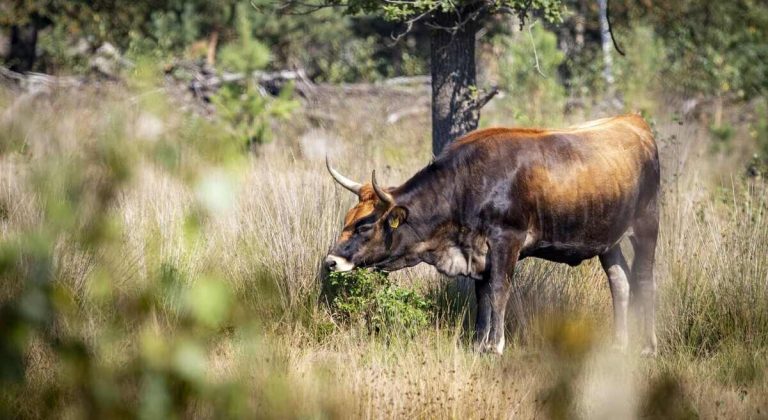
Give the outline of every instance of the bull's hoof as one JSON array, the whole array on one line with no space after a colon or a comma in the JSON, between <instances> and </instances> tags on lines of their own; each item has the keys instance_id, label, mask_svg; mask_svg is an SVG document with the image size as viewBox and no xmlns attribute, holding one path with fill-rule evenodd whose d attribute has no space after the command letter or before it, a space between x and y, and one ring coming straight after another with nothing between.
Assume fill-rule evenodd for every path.
<instances>
[{"instance_id":1,"label":"bull's hoof","mask_svg":"<svg viewBox=\"0 0 768 420\"><path fill-rule=\"evenodd\" d=\"M655 358L657 355L657 350L653 348L649 347L646 347L641 350L640 355L641 357L646 358Z\"/></svg>"}]
</instances>

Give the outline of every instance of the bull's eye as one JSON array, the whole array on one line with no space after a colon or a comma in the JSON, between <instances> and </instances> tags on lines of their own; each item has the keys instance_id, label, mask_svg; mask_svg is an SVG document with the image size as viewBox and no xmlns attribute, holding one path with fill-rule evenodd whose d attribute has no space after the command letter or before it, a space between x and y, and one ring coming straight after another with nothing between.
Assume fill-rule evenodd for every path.
<instances>
[{"instance_id":1,"label":"bull's eye","mask_svg":"<svg viewBox=\"0 0 768 420\"><path fill-rule=\"evenodd\" d=\"M373 225L371 224L365 224L357 227L356 230L358 234L364 234L371 231L373 229Z\"/></svg>"}]
</instances>

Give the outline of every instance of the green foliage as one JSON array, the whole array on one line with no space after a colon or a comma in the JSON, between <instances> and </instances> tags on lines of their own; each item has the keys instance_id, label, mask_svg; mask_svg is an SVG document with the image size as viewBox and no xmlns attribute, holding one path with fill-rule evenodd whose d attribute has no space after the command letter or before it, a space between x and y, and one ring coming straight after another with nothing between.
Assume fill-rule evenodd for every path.
<instances>
[{"instance_id":1,"label":"green foliage","mask_svg":"<svg viewBox=\"0 0 768 420\"><path fill-rule=\"evenodd\" d=\"M664 70L670 82L666 88L684 92L700 92L712 95L751 98L765 93L768 88L768 38L768 4L759 1L745 0L714 2L695 0L686 0L655 5L645 10L639 3L631 9L651 23L663 38L668 48L668 62Z\"/></svg>"},{"instance_id":2,"label":"green foliage","mask_svg":"<svg viewBox=\"0 0 768 420\"><path fill-rule=\"evenodd\" d=\"M626 39L625 56L615 55L614 66L617 89L622 95L629 111L653 112L654 104L651 98L658 94L661 86L660 70L665 66L668 58L663 40L653 32L653 28L643 25L634 26ZM601 75L598 70L595 75Z\"/></svg>"},{"instance_id":3,"label":"green foliage","mask_svg":"<svg viewBox=\"0 0 768 420\"><path fill-rule=\"evenodd\" d=\"M380 72L387 71L386 66L375 59L376 39L372 37L363 39L337 40L332 41L338 49L338 55L333 55L329 57L317 57L317 63L320 74L317 80L334 83L351 82L361 80L373 81L387 75Z\"/></svg>"},{"instance_id":4,"label":"green foliage","mask_svg":"<svg viewBox=\"0 0 768 420\"><path fill-rule=\"evenodd\" d=\"M711 124L709 127L709 133L712 138L711 149L712 153L729 152L732 147L732 140L735 135L735 128L728 122L724 122L719 125Z\"/></svg>"},{"instance_id":5,"label":"green foliage","mask_svg":"<svg viewBox=\"0 0 768 420\"><path fill-rule=\"evenodd\" d=\"M266 46L253 37L252 23L248 11L248 6L243 3L239 3L236 8L237 34L238 38L237 42L233 42L223 47L220 53L220 60L226 70L249 73L255 70L262 69L270 62L270 51Z\"/></svg>"},{"instance_id":6,"label":"green foliage","mask_svg":"<svg viewBox=\"0 0 768 420\"><path fill-rule=\"evenodd\" d=\"M403 334L413 335L427 325L429 317L430 304L424 297L412 291L393 284L389 279L386 273L366 270L356 270L348 273L330 273L328 279L329 294L331 298L331 308L335 317L345 323L364 323L370 333L386 337L396 334Z\"/></svg>"},{"instance_id":7,"label":"green foliage","mask_svg":"<svg viewBox=\"0 0 768 420\"><path fill-rule=\"evenodd\" d=\"M66 25L55 21L51 28L39 34L38 41L38 49L40 56L40 63L38 63L38 67L54 73L59 73L63 70L82 74L89 70L87 55L90 51L78 51L78 46L69 35Z\"/></svg>"},{"instance_id":8,"label":"green foliage","mask_svg":"<svg viewBox=\"0 0 768 420\"><path fill-rule=\"evenodd\" d=\"M244 146L263 144L271 141L271 120L288 118L298 105L297 101L291 99L292 88L288 87L283 89L278 97L274 98L263 92L255 81L249 78L242 84L228 84L222 87L212 99L217 108L217 117L222 123L223 128L238 142Z\"/></svg>"},{"instance_id":9,"label":"green foliage","mask_svg":"<svg viewBox=\"0 0 768 420\"><path fill-rule=\"evenodd\" d=\"M287 118L298 105L296 101L291 99L293 87L289 86L282 90L277 98L270 97L252 78L251 72L264 68L270 60L269 49L252 36L252 25L248 15L247 5L239 4L236 10L238 33L238 39L222 48L220 59L224 69L245 73L245 82L241 84L231 83L223 85L212 99L217 108L217 116L231 136L244 145L262 144L271 140L270 122L274 119Z\"/></svg>"},{"instance_id":10,"label":"green foliage","mask_svg":"<svg viewBox=\"0 0 768 420\"><path fill-rule=\"evenodd\" d=\"M402 21L421 15L439 13L452 14L464 7L476 7L478 2L467 0L462 1L442 0L418 0L390 2L382 2L374 0L324 0L316 3L345 7L347 13L353 14L360 13L380 13L389 20ZM562 19L563 8L561 0L499 0L482 5L492 13L497 12L503 8L508 8L523 16L537 10L547 21L556 22Z\"/></svg>"},{"instance_id":11,"label":"green foliage","mask_svg":"<svg viewBox=\"0 0 768 420\"><path fill-rule=\"evenodd\" d=\"M316 12L324 7L333 6L334 10L343 9L344 15L357 15L366 13L381 17L390 22L401 23L409 21L409 25L418 20L429 21L437 17L451 19L455 16L470 16L477 11L480 17L511 10L524 20L536 13L549 22L560 22L564 9L561 0L507 0L491 2L456 1L448 0L423 0L388 2L365 0L319 0L303 2L285 0L284 4L288 10L295 10L301 13ZM397 59L400 63L398 67L391 68L386 61L376 60L378 37L348 40L337 36L331 45L340 45L342 48L333 48L341 54L332 55L320 62L318 67L324 72L319 80L336 81L351 81L363 78L369 80L374 79L379 75L423 73L425 69L426 57L425 48L411 47L402 52ZM405 29L401 27L392 27L389 35L400 33ZM457 18L455 24L459 26L463 18ZM444 22L440 24L452 26Z\"/></svg>"},{"instance_id":12,"label":"green foliage","mask_svg":"<svg viewBox=\"0 0 768 420\"><path fill-rule=\"evenodd\" d=\"M152 13L150 17L148 32L160 50L169 52L174 51L178 51L189 45L200 37L201 31L200 27L204 16L194 3L184 3L180 11L172 9L164 10L159 10Z\"/></svg>"},{"instance_id":13,"label":"green foliage","mask_svg":"<svg viewBox=\"0 0 768 420\"><path fill-rule=\"evenodd\" d=\"M276 68L303 68L311 79L327 82L346 82L371 81L394 75L416 75L425 73L428 50L422 48L422 42L426 42L423 34L409 34L397 43L393 43L390 36L403 30L394 22L389 22L378 16L352 16L339 12L338 8L323 8L307 13L270 0L253 0L254 7L247 10L248 17L252 24L252 35L270 47L273 59L271 67Z\"/></svg>"},{"instance_id":14,"label":"green foliage","mask_svg":"<svg viewBox=\"0 0 768 420\"><path fill-rule=\"evenodd\" d=\"M499 87L506 93L501 105L514 115L515 124L526 125L558 124L551 117L562 114L565 98L565 92L558 80L556 70L564 59L563 53L557 49L557 36L539 24L532 24L529 34L526 30L514 37L499 37L494 40L494 46L502 52L498 64Z\"/></svg>"},{"instance_id":15,"label":"green foliage","mask_svg":"<svg viewBox=\"0 0 768 420\"><path fill-rule=\"evenodd\" d=\"M67 67L66 50L56 50L54 46L75 44L84 39L96 47L107 41L124 51L129 51L132 56L149 55L164 57L170 54L177 54L199 38L226 27L231 19L231 11L238 0L194 1L171 0L153 1L146 0L127 2L116 2L108 0L84 1L55 0L51 1L26 0L19 2L5 2L0 5L0 26L6 27L12 25L33 22L41 33L49 32L56 39L40 41L49 46L42 50L45 62L37 66L42 69L44 64L52 65L49 71Z\"/></svg>"},{"instance_id":16,"label":"green foliage","mask_svg":"<svg viewBox=\"0 0 768 420\"><path fill-rule=\"evenodd\" d=\"M710 126L710 132L717 141L721 143L727 143L733 138L734 134L734 128L730 124L727 123L717 126L714 125Z\"/></svg>"}]
</instances>

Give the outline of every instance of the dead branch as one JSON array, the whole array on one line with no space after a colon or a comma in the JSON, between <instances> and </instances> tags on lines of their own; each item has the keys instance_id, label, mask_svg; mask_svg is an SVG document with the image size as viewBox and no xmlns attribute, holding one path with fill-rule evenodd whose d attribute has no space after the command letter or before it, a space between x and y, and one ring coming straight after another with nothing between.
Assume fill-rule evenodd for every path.
<instances>
[{"instance_id":1,"label":"dead branch","mask_svg":"<svg viewBox=\"0 0 768 420\"><path fill-rule=\"evenodd\" d=\"M47 93L57 88L74 88L83 85L83 78L64 76L54 76L46 74L33 72L18 73L0 65L0 80L8 81L18 85L22 88L31 93Z\"/></svg>"},{"instance_id":2,"label":"dead branch","mask_svg":"<svg viewBox=\"0 0 768 420\"><path fill-rule=\"evenodd\" d=\"M612 29L611 17L610 12L610 0L606 0L606 21L607 19L609 33L614 47L621 56L625 56L625 54L619 46L614 36Z\"/></svg>"},{"instance_id":3,"label":"dead branch","mask_svg":"<svg viewBox=\"0 0 768 420\"><path fill-rule=\"evenodd\" d=\"M476 99L473 107L478 110L482 109L488 102L500 92L497 86L493 86L490 90L481 96Z\"/></svg>"},{"instance_id":4,"label":"dead branch","mask_svg":"<svg viewBox=\"0 0 768 420\"><path fill-rule=\"evenodd\" d=\"M389 86L404 85L429 85L431 82L431 76L425 75L420 75L418 76L403 76L390 78L383 81L382 84Z\"/></svg>"}]
</instances>

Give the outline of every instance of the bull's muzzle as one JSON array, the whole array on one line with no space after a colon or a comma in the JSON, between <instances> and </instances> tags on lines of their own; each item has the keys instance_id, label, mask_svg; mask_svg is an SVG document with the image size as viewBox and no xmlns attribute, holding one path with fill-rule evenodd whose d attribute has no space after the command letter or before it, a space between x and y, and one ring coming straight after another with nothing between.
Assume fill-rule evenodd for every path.
<instances>
[{"instance_id":1,"label":"bull's muzzle","mask_svg":"<svg viewBox=\"0 0 768 420\"><path fill-rule=\"evenodd\" d=\"M334 255L328 255L324 261L324 265L327 270L333 272L343 272L352 270L354 268L354 264L345 258Z\"/></svg>"}]
</instances>

